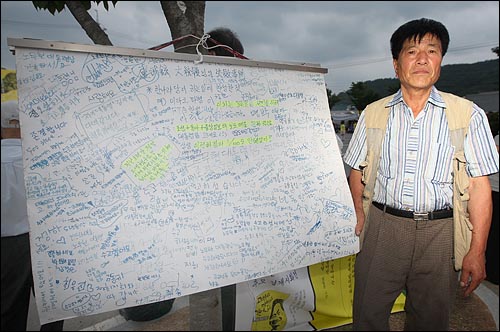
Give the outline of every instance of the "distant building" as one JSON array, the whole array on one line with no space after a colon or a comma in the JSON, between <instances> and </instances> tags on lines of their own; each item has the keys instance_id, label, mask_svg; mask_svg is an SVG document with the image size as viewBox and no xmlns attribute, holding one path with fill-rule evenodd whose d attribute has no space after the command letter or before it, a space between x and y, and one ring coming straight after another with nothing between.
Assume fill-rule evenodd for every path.
<instances>
[{"instance_id":1,"label":"distant building","mask_svg":"<svg viewBox=\"0 0 500 332\"><path fill-rule=\"evenodd\" d=\"M349 101L339 101L331 108L331 112L343 111L347 111L356 110L358 109L353 105L351 103L353 102Z\"/></svg>"},{"instance_id":2,"label":"distant building","mask_svg":"<svg viewBox=\"0 0 500 332\"><path fill-rule=\"evenodd\" d=\"M355 106L351 105L347 105L344 110L335 110L333 107L330 112L332 121L334 125L336 131L338 131L342 122L346 125L347 132L353 132L355 125L359 119L359 113Z\"/></svg>"},{"instance_id":3,"label":"distant building","mask_svg":"<svg viewBox=\"0 0 500 332\"><path fill-rule=\"evenodd\" d=\"M490 92L485 92L463 96L465 98L472 101L480 107L487 113L492 112L499 113L499 91L494 91Z\"/></svg>"}]
</instances>

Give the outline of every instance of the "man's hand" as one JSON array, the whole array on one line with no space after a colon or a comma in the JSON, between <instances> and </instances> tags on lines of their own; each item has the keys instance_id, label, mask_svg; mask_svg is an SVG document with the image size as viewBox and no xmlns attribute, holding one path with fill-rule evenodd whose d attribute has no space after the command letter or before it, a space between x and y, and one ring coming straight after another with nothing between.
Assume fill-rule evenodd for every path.
<instances>
[{"instance_id":1,"label":"man's hand","mask_svg":"<svg viewBox=\"0 0 500 332\"><path fill-rule=\"evenodd\" d=\"M357 219L357 223L355 227L355 234L359 237L363 229L365 221L365 217L363 209L363 193L364 185L361 180L362 180L362 172L355 169L351 169L349 177L349 183L352 199L353 199L354 207Z\"/></svg>"},{"instance_id":2,"label":"man's hand","mask_svg":"<svg viewBox=\"0 0 500 332\"><path fill-rule=\"evenodd\" d=\"M464 296L469 296L479 285L486 277L485 264L485 255L487 240L492 218L492 200L490 183L488 176L482 176L478 177L471 177L469 180L469 194L470 198L468 204L468 210L471 223L473 227L471 245L470 250L464 258L462 265L462 273L460 279L460 284L464 291Z\"/></svg>"},{"instance_id":3,"label":"man's hand","mask_svg":"<svg viewBox=\"0 0 500 332\"><path fill-rule=\"evenodd\" d=\"M470 251L464 258L462 265L462 269L460 277L460 285L464 292L464 296L468 297L481 283L486 278L485 265L485 257L484 253L480 254L476 254Z\"/></svg>"},{"instance_id":4,"label":"man's hand","mask_svg":"<svg viewBox=\"0 0 500 332\"><path fill-rule=\"evenodd\" d=\"M357 219L357 223L355 227L355 235L359 237L364 226L365 218L363 210L362 212L361 210L359 214L357 210L356 212Z\"/></svg>"}]
</instances>

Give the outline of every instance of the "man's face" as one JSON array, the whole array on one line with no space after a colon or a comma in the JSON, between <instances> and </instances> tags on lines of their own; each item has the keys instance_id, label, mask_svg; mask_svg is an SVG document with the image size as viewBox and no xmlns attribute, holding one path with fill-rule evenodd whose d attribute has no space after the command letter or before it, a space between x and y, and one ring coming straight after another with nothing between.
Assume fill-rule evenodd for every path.
<instances>
[{"instance_id":1,"label":"man's face","mask_svg":"<svg viewBox=\"0 0 500 332\"><path fill-rule=\"evenodd\" d=\"M393 60L394 69L400 81L402 87L409 89L428 89L439 80L442 58L442 51L441 42L434 36L430 34L426 34L421 41L407 40L404 43L401 51L397 60Z\"/></svg>"}]
</instances>

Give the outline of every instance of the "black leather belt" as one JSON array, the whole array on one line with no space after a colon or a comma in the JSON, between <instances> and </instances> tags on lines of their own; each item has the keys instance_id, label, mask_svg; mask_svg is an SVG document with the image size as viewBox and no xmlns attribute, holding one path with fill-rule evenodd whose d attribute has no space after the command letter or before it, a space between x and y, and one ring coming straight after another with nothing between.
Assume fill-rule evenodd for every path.
<instances>
[{"instance_id":1,"label":"black leather belt","mask_svg":"<svg viewBox=\"0 0 500 332\"><path fill-rule=\"evenodd\" d=\"M374 206L383 211L392 215L406 218L410 218L414 220L433 220L453 217L453 209L446 209L438 210L430 212L424 212L420 213L406 210L399 210L377 202L371 202Z\"/></svg>"}]
</instances>

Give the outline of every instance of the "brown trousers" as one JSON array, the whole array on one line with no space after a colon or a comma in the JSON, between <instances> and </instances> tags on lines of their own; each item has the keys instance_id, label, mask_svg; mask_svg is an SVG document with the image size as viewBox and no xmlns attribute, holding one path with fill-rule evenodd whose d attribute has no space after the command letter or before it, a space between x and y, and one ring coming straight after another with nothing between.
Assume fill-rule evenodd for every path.
<instances>
[{"instance_id":1,"label":"brown trousers","mask_svg":"<svg viewBox=\"0 0 500 332\"><path fill-rule=\"evenodd\" d=\"M458 275L453 266L453 218L422 221L392 216L371 205L369 226L366 232L362 250L358 253L355 264L355 283L353 309L353 331L368 330L389 331L389 319L393 304L403 290L406 294L405 310L406 314L405 331L435 331L448 330L450 314L458 285Z\"/></svg>"}]
</instances>

